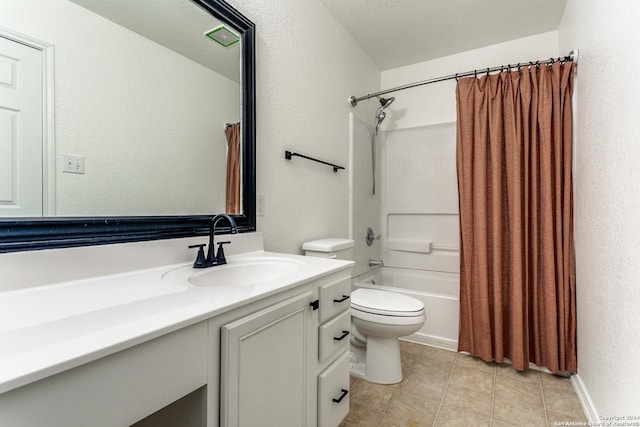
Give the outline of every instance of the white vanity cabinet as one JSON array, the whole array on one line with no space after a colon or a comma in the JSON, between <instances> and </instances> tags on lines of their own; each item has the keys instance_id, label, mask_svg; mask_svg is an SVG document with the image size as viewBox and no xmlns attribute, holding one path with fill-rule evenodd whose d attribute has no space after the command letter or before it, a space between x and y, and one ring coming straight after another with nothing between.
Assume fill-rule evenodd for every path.
<instances>
[{"instance_id":1,"label":"white vanity cabinet","mask_svg":"<svg viewBox=\"0 0 640 427\"><path fill-rule=\"evenodd\" d=\"M318 427L337 427L349 411L349 373L350 369L349 356L350 328L351 324L350 313L350 294L351 284L350 277L340 277L327 281L319 286L319 319L317 347L317 408L318 414L317 423Z\"/></svg>"},{"instance_id":2,"label":"white vanity cabinet","mask_svg":"<svg viewBox=\"0 0 640 427\"><path fill-rule=\"evenodd\" d=\"M312 292L306 292L223 326L221 330L221 426L305 426L307 404L305 394L309 379L307 361L307 353L309 345L308 327L311 296Z\"/></svg>"},{"instance_id":3,"label":"white vanity cabinet","mask_svg":"<svg viewBox=\"0 0 640 427\"><path fill-rule=\"evenodd\" d=\"M350 278L343 272L325 277L286 292L238 309L209 321L211 355L220 354L220 371L210 370L209 384L220 382L219 397L210 385L208 392L209 404L208 425L230 427L276 426L281 427L337 427L349 411L349 310ZM211 409L219 402L219 414Z\"/></svg>"},{"instance_id":4,"label":"white vanity cabinet","mask_svg":"<svg viewBox=\"0 0 640 427\"><path fill-rule=\"evenodd\" d=\"M0 395L0 426L15 427L60 427L87 426L98 427L127 426L140 420L205 385L207 380L207 360L206 356L207 322L195 324L92 362L15 389Z\"/></svg>"},{"instance_id":5,"label":"white vanity cabinet","mask_svg":"<svg viewBox=\"0 0 640 427\"><path fill-rule=\"evenodd\" d=\"M217 427L221 426L337 427L349 410L349 398L350 274L352 262L269 253L257 249L230 259L229 266L203 272L217 278L212 286L187 284L193 275L203 276L187 263L86 278L0 294L0 376L0 427L146 426ZM186 274L183 281L173 281L169 275L177 270Z\"/></svg>"}]
</instances>

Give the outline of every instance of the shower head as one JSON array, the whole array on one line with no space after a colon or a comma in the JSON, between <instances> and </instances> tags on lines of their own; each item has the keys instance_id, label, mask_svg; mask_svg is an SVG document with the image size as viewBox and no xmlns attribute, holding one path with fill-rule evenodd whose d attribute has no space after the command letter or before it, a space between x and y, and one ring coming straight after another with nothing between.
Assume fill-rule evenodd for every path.
<instances>
[{"instance_id":1,"label":"shower head","mask_svg":"<svg viewBox=\"0 0 640 427\"><path fill-rule=\"evenodd\" d=\"M380 101L381 107L379 108L385 109L392 103L394 102L395 98L396 97L391 97L387 99L383 98L379 98L379 103Z\"/></svg>"},{"instance_id":2,"label":"shower head","mask_svg":"<svg viewBox=\"0 0 640 427\"><path fill-rule=\"evenodd\" d=\"M379 128L382 122L385 118L386 117L386 113L384 111L380 110L376 115L375 134L377 135Z\"/></svg>"}]
</instances>

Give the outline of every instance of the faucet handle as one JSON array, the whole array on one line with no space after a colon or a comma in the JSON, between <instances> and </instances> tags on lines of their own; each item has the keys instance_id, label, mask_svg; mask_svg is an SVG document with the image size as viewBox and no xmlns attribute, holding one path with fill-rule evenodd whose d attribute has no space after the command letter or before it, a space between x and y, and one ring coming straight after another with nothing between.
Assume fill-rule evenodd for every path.
<instances>
[{"instance_id":1,"label":"faucet handle","mask_svg":"<svg viewBox=\"0 0 640 427\"><path fill-rule=\"evenodd\" d=\"M197 244L193 245L189 245L188 248L192 249L193 248L198 248L198 251L196 259L193 265L194 268L201 268L205 266L206 262L206 261L204 253L204 249L203 249L206 244Z\"/></svg>"},{"instance_id":2,"label":"faucet handle","mask_svg":"<svg viewBox=\"0 0 640 427\"><path fill-rule=\"evenodd\" d=\"M223 247L224 244L229 244L232 242L228 241L225 241L221 242L217 242L218 246L218 249L216 257L216 265L219 265L226 264L226 260Z\"/></svg>"}]
</instances>

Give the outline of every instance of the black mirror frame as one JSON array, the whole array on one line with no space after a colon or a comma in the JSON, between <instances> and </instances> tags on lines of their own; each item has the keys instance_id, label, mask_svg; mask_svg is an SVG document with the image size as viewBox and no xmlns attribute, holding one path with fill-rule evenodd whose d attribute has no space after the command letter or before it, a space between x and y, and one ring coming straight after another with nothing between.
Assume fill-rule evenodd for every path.
<instances>
[{"instance_id":1,"label":"black mirror frame","mask_svg":"<svg viewBox=\"0 0 640 427\"><path fill-rule=\"evenodd\" d=\"M212 215L178 216L165 216L105 217L18 218L0 219L0 253L118 243L208 235ZM242 110L241 116L242 148L243 215L233 215L239 232L250 232L256 230L256 155L255 64L255 25L248 19L223 0L191 0L220 20L228 24L241 34L241 52Z\"/></svg>"}]
</instances>

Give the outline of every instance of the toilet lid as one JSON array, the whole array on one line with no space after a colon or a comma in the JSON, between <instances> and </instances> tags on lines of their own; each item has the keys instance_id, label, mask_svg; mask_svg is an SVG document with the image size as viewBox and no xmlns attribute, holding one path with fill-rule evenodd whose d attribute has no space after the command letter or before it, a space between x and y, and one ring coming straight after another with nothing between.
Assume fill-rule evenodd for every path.
<instances>
[{"instance_id":1,"label":"toilet lid","mask_svg":"<svg viewBox=\"0 0 640 427\"><path fill-rule=\"evenodd\" d=\"M359 288L351 293L351 308L360 311L376 314L394 316L418 316L424 313L424 304L419 300L399 293L363 288Z\"/></svg>"}]
</instances>

